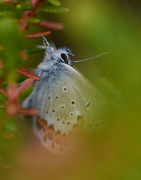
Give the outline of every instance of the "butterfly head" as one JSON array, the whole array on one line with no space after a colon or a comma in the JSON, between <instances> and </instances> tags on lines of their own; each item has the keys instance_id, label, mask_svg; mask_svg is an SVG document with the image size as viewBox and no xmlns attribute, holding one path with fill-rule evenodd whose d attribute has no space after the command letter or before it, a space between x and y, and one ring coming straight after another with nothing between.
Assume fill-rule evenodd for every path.
<instances>
[{"instance_id":1,"label":"butterfly head","mask_svg":"<svg viewBox=\"0 0 141 180\"><path fill-rule=\"evenodd\" d=\"M70 56L74 56L69 48L65 47L57 49L55 46L50 46L50 45L44 36L42 34L43 38L43 43L46 48L44 62L53 61L55 61L59 63L64 63L70 65L71 65L71 61Z\"/></svg>"}]
</instances>

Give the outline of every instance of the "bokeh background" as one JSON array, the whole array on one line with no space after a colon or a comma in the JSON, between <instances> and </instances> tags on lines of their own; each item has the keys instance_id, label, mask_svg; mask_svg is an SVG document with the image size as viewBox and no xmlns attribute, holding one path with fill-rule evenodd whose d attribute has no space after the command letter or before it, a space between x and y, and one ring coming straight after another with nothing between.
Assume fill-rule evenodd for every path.
<instances>
[{"instance_id":1,"label":"bokeh background","mask_svg":"<svg viewBox=\"0 0 141 180\"><path fill-rule=\"evenodd\" d=\"M74 64L83 75L101 92L111 108L113 116L107 120L107 126L103 131L96 134L81 134L75 138L72 144L72 150L63 156L53 154L43 147L38 139L33 135L32 128L32 123L30 119L25 120L23 116L16 120L17 127L17 131L14 138L10 139L0 138L0 164L0 179L5 180L13 179L16 180L33 180L43 179L60 180L60 179L75 180L91 179L98 180L134 180L140 180L141 178L141 97L141 28L141 2L138 0L126 0L122 1L118 0L113 1L91 0L61 0L62 6L69 8L70 12L63 14L56 15L38 14L38 16L50 20L63 23L65 28L61 31L52 31L51 35L47 37L49 42L54 42L57 47L68 46L76 56L71 60L79 60L83 59L106 52L111 53L89 61ZM39 54L31 54L24 64L24 67L35 67L42 59L45 53L41 52ZM26 40L25 46L30 47L38 44L42 45L42 38ZM28 32L38 31L38 27L29 27Z\"/></svg>"}]
</instances>

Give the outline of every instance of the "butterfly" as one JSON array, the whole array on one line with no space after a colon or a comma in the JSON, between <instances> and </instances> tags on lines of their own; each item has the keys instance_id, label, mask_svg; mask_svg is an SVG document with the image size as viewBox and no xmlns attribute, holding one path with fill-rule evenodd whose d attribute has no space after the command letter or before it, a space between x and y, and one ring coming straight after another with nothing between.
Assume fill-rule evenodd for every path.
<instances>
[{"instance_id":1,"label":"butterfly","mask_svg":"<svg viewBox=\"0 0 141 180\"><path fill-rule=\"evenodd\" d=\"M39 116L34 116L33 121L33 128L35 133L40 139L45 147L51 151L57 153L63 151L66 147L67 137L73 132L77 129L88 129L94 131L104 126L105 122L105 113L107 109L107 105L105 101L99 92L72 64L71 59L72 54L71 50L65 47L57 49L55 46L53 48L49 43L43 35L43 42L46 49L44 58L42 62L37 66L36 73L40 78L41 80L35 83L34 90L24 102L22 107L38 109L40 110Z\"/></svg>"}]
</instances>

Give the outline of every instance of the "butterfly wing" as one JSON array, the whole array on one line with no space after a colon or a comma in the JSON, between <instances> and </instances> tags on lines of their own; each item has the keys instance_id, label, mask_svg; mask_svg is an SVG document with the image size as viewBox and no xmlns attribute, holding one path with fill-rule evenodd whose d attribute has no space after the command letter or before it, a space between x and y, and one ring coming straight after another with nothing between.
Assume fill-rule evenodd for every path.
<instances>
[{"instance_id":1,"label":"butterfly wing","mask_svg":"<svg viewBox=\"0 0 141 180\"><path fill-rule=\"evenodd\" d=\"M29 97L25 103L27 107L39 109L40 113L38 117L34 117L34 129L36 133L46 147L52 151L57 148L56 147L60 148L63 145L59 142L64 141L65 137L69 135L74 130L76 126L80 126L81 125L83 129L90 128L88 129L95 130L99 128L99 127L103 126L106 112L108 108L103 98L90 82L74 68L66 64L62 63L58 63L53 66L49 71L43 71L41 74L41 81L36 83L34 92ZM60 140L63 135L63 140Z\"/></svg>"},{"instance_id":2,"label":"butterfly wing","mask_svg":"<svg viewBox=\"0 0 141 180\"><path fill-rule=\"evenodd\" d=\"M106 112L108 111L108 107L105 100L104 99L95 87L85 78L82 74L75 70L73 70L74 72L73 71L72 83L74 88L77 93L76 98L78 102L77 110L80 112L80 116L82 117L83 121L83 128L86 129L96 130L103 126L105 119Z\"/></svg>"},{"instance_id":3,"label":"butterfly wing","mask_svg":"<svg viewBox=\"0 0 141 180\"><path fill-rule=\"evenodd\" d=\"M70 66L63 64L64 69L59 76L64 80L59 82L59 84L56 90L56 87L54 87L55 92L53 94L58 92L60 97L60 102L58 101L57 107L57 111L61 112L60 111L60 109L64 104L64 110L62 114L63 115L63 119L62 123L65 122L64 125L64 131L65 129L67 134L69 130L73 130L73 126L78 125L78 121L81 117L83 120L83 128L90 128L94 130L103 125L105 119L105 115L108 108L105 101L100 94L88 80L80 73L75 69Z\"/></svg>"}]
</instances>

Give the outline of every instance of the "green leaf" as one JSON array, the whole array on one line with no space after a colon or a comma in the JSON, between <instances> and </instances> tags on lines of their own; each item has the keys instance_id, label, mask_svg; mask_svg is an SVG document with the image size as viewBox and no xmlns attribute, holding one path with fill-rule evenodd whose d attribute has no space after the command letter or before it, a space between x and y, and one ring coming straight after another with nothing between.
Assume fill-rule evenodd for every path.
<instances>
[{"instance_id":1,"label":"green leaf","mask_svg":"<svg viewBox=\"0 0 141 180\"><path fill-rule=\"evenodd\" d=\"M13 19L16 15L16 13L15 12L5 11L1 11L0 14L0 16L5 17L5 16L9 17L13 17Z\"/></svg>"},{"instance_id":2,"label":"green leaf","mask_svg":"<svg viewBox=\"0 0 141 180\"><path fill-rule=\"evenodd\" d=\"M3 116L5 115L5 111L1 109L0 110L0 121L1 121Z\"/></svg>"},{"instance_id":3,"label":"green leaf","mask_svg":"<svg viewBox=\"0 0 141 180\"><path fill-rule=\"evenodd\" d=\"M32 5L28 4L20 3L22 4L18 4L17 7L16 5L17 9L25 11L29 11L34 9L34 7Z\"/></svg>"},{"instance_id":4,"label":"green leaf","mask_svg":"<svg viewBox=\"0 0 141 180\"><path fill-rule=\"evenodd\" d=\"M11 19L6 19L2 18L4 19L0 20L0 44L3 44L4 48L4 50L2 51L0 51L0 55L2 59L3 64L5 69L6 74L7 72L7 77L11 79L10 77L12 74L12 76L13 81L16 77L16 75L14 73L18 67L21 67L23 62L20 58L19 55L19 50L23 49L24 43L23 38L20 34L19 32L19 28L17 24ZM9 80L8 78L7 80Z\"/></svg>"},{"instance_id":5,"label":"green leaf","mask_svg":"<svg viewBox=\"0 0 141 180\"><path fill-rule=\"evenodd\" d=\"M5 122L5 128L10 132L15 132L17 129L16 125L13 119L9 118L7 118Z\"/></svg>"},{"instance_id":6,"label":"green leaf","mask_svg":"<svg viewBox=\"0 0 141 180\"><path fill-rule=\"evenodd\" d=\"M5 72L4 69L0 69L0 77L4 76Z\"/></svg>"},{"instance_id":7,"label":"green leaf","mask_svg":"<svg viewBox=\"0 0 141 180\"><path fill-rule=\"evenodd\" d=\"M4 101L8 99L5 95L0 92L0 100L4 100Z\"/></svg>"},{"instance_id":8,"label":"green leaf","mask_svg":"<svg viewBox=\"0 0 141 180\"><path fill-rule=\"evenodd\" d=\"M47 2L48 2L52 5L57 6L61 6L61 3L57 0L47 0Z\"/></svg>"},{"instance_id":9,"label":"green leaf","mask_svg":"<svg viewBox=\"0 0 141 180\"><path fill-rule=\"evenodd\" d=\"M2 18L15 18L18 19L22 17L22 14L18 12L18 10L17 9L15 10L15 9L12 9L13 11L0 11L0 17L2 17ZM15 11L14 13L13 11ZM17 12L16 12L17 11Z\"/></svg>"},{"instance_id":10,"label":"green leaf","mask_svg":"<svg viewBox=\"0 0 141 180\"><path fill-rule=\"evenodd\" d=\"M30 54L44 51L46 50L43 48L29 48L24 50L27 54Z\"/></svg>"},{"instance_id":11,"label":"green leaf","mask_svg":"<svg viewBox=\"0 0 141 180\"><path fill-rule=\"evenodd\" d=\"M7 109L7 106L5 105L0 105L0 109Z\"/></svg>"},{"instance_id":12,"label":"green leaf","mask_svg":"<svg viewBox=\"0 0 141 180\"><path fill-rule=\"evenodd\" d=\"M41 20L35 17L31 18L28 18L26 21L27 23L32 24L38 24L42 21Z\"/></svg>"},{"instance_id":13,"label":"green leaf","mask_svg":"<svg viewBox=\"0 0 141 180\"><path fill-rule=\"evenodd\" d=\"M17 78L17 72L13 71L11 71L7 74L7 78L9 82L15 82L15 81Z\"/></svg>"},{"instance_id":14,"label":"green leaf","mask_svg":"<svg viewBox=\"0 0 141 180\"><path fill-rule=\"evenodd\" d=\"M39 11L52 14L57 14L69 12L69 9L61 7L49 7L41 9Z\"/></svg>"}]
</instances>

